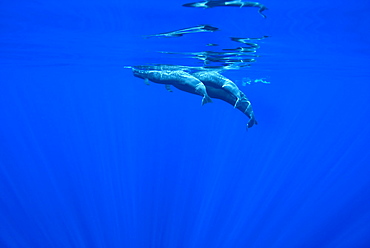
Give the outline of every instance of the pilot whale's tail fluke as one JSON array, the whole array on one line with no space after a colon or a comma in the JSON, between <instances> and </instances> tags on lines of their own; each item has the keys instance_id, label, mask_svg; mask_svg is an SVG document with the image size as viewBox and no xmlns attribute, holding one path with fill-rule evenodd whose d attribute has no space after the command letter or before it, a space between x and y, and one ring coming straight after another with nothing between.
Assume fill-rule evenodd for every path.
<instances>
[{"instance_id":1,"label":"pilot whale's tail fluke","mask_svg":"<svg viewBox=\"0 0 370 248\"><path fill-rule=\"evenodd\" d=\"M202 106L207 103L212 103L212 99L207 95L204 95L203 99L202 100Z\"/></svg>"},{"instance_id":2,"label":"pilot whale's tail fluke","mask_svg":"<svg viewBox=\"0 0 370 248\"><path fill-rule=\"evenodd\" d=\"M252 114L250 119L247 124L247 129L252 127L253 125L257 125L258 123L255 118L254 115L255 114Z\"/></svg>"}]
</instances>

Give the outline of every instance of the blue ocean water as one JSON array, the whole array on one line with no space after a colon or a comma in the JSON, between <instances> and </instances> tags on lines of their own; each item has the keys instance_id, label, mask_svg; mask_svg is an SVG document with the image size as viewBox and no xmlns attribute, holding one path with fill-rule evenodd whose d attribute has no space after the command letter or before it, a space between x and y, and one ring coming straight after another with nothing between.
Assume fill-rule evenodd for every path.
<instances>
[{"instance_id":1,"label":"blue ocean water","mask_svg":"<svg viewBox=\"0 0 370 248\"><path fill-rule=\"evenodd\" d=\"M369 129L370 95L370 36L368 31L370 3L366 1L265 1L267 19L260 16L255 8L224 7L207 9L181 7L185 0L159 1L121 1L115 0L69 1L16 0L0 2L0 117L0 247L13 248L101 247L154 248L265 248L370 248L370 133ZM257 61L247 68L224 71L224 75L236 82L252 103L258 124L246 131L247 117L230 105L218 100L201 107L201 97L176 90L169 94L162 85L153 83L149 87L124 66L154 64L203 65L190 59L158 52L197 52L212 49L204 44L215 43L225 47L238 47L227 37L260 37L271 36L260 41ZM144 39L144 35L156 34L199 25L206 24L221 28L218 32L189 34L182 37ZM247 79L263 79L271 83L242 84Z\"/></svg>"}]
</instances>

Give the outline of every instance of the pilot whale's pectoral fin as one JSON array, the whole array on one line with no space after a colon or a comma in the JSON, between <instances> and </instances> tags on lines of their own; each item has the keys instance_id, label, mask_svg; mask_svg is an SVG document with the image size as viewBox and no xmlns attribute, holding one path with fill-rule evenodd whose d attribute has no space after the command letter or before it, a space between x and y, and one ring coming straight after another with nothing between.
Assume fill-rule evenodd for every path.
<instances>
[{"instance_id":1,"label":"pilot whale's pectoral fin","mask_svg":"<svg viewBox=\"0 0 370 248\"><path fill-rule=\"evenodd\" d=\"M203 96L202 101L202 105L201 103L202 106L206 104L207 103L212 103L212 100L207 94Z\"/></svg>"},{"instance_id":2,"label":"pilot whale's pectoral fin","mask_svg":"<svg viewBox=\"0 0 370 248\"><path fill-rule=\"evenodd\" d=\"M146 85L150 85L149 79L147 77L146 79L145 77L144 82Z\"/></svg>"},{"instance_id":3,"label":"pilot whale's pectoral fin","mask_svg":"<svg viewBox=\"0 0 370 248\"><path fill-rule=\"evenodd\" d=\"M173 92L169 84L166 84L165 87L168 92Z\"/></svg>"},{"instance_id":4,"label":"pilot whale's pectoral fin","mask_svg":"<svg viewBox=\"0 0 370 248\"><path fill-rule=\"evenodd\" d=\"M202 82L198 81L200 82L196 85L194 89L195 89L195 93L204 97L202 99L202 104L201 104L202 106L207 103L211 103L212 101L212 100L207 93L207 91L205 86Z\"/></svg>"}]
</instances>

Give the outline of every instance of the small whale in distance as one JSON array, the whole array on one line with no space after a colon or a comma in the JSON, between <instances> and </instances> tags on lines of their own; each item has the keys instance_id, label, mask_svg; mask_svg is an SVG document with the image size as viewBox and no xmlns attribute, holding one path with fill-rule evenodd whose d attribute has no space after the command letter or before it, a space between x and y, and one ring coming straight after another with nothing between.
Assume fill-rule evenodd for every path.
<instances>
[{"instance_id":1,"label":"small whale in distance","mask_svg":"<svg viewBox=\"0 0 370 248\"><path fill-rule=\"evenodd\" d=\"M208 96L205 85L199 80L193 76L188 73L181 70L171 71L165 70L161 71L157 70L140 70L132 68L134 76L144 79L147 83L149 80L155 83L162 84L166 85L166 89L168 90L170 89L168 85L172 85L177 88L184 91L203 96L202 105L207 103L212 102L211 98Z\"/></svg>"},{"instance_id":2,"label":"small whale in distance","mask_svg":"<svg viewBox=\"0 0 370 248\"><path fill-rule=\"evenodd\" d=\"M232 81L219 73L215 71L211 71L207 72L205 71L202 71L198 72L192 73L192 77L193 76L200 80L206 87L210 86L212 87L221 89L233 96L235 99L234 108L238 106L241 102L249 100L245 97L245 96L239 89L237 85Z\"/></svg>"},{"instance_id":3,"label":"small whale in distance","mask_svg":"<svg viewBox=\"0 0 370 248\"><path fill-rule=\"evenodd\" d=\"M144 36L145 38L156 37L166 37L164 38L173 37L180 37L184 35L185 34L195 33L204 32L212 32L220 30L216 27L215 27L208 25L198 25L193 27L181 29L173 31L162 33L152 35L148 35Z\"/></svg>"},{"instance_id":4,"label":"small whale in distance","mask_svg":"<svg viewBox=\"0 0 370 248\"><path fill-rule=\"evenodd\" d=\"M205 0L207 1L203 1L190 3L188 3L181 5L185 7L206 8L210 8L226 6L226 7L230 6L231 7L241 7L239 8L246 7L258 7L259 9L258 11L262 17L266 18L266 17L262 12L267 9L267 7L257 2L249 2L247 1L245 2L241 0Z\"/></svg>"}]
</instances>

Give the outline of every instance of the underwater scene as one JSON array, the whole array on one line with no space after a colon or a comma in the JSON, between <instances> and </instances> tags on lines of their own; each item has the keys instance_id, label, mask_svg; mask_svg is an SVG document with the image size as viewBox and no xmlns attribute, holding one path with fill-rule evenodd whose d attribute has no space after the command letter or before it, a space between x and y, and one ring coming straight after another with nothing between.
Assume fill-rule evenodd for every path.
<instances>
[{"instance_id":1,"label":"underwater scene","mask_svg":"<svg viewBox=\"0 0 370 248\"><path fill-rule=\"evenodd\" d=\"M269 0L258 2L239 0L173 0L169 1L85 0L74 1L16 0L0 2L0 248L292 248L370 248L370 14L370 1L349 2L342 0L315 1Z\"/></svg>"}]
</instances>

